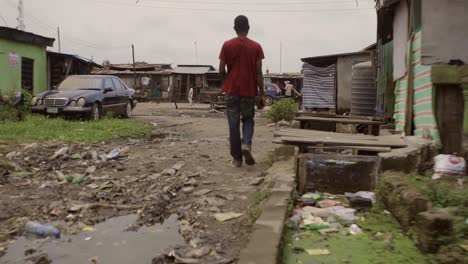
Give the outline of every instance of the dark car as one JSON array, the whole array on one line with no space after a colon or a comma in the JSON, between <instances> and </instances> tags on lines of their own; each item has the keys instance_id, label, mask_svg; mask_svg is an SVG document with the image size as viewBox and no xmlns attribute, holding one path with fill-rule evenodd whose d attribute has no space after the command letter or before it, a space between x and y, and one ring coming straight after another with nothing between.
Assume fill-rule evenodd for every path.
<instances>
[{"instance_id":1,"label":"dark car","mask_svg":"<svg viewBox=\"0 0 468 264\"><path fill-rule=\"evenodd\" d=\"M127 118L131 116L133 110L136 105L136 101L134 98L135 90L130 88L119 78L112 76L90 75L74 75L68 77L55 89L38 94L31 99L31 110L35 113L42 113L52 115L84 115L93 120L97 120L101 118L105 112L123 116Z\"/></svg>"},{"instance_id":2,"label":"dark car","mask_svg":"<svg viewBox=\"0 0 468 264\"><path fill-rule=\"evenodd\" d=\"M271 83L265 83L264 85L265 97L264 95L265 101L265 105L267 106L271 106L274 102L275 101L282 99L281 93L281 89L275 84Z\"/></svg>"}]
</instances>

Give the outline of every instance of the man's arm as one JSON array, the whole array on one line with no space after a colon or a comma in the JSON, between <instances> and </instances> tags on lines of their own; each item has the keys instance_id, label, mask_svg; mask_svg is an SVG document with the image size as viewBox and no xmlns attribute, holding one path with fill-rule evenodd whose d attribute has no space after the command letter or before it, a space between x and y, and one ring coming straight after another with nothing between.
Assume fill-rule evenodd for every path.
<instances>
[{"instance_id":1,"label":"man's arm","mask_svg":"<svg viewBox=\"0 0 468 264\"><path fill-rule=\"evenodd\" d=\"M257 79L257 83L259 91L259 99L257 105L257 106L259 109L263 109L265 107L264 90L264 82L262 68L262 60L258 60L256 65Z\"/></svg>"},{"instance_id":2,"label":"man's arm","mask_svg":"<svg viewBox=\"0 0 468 264\"><path fill-rule=\"evenodd\" d=\"M257 82L259 90L259 95L260 97L264 97L264 80L262 70L262 60L259 60L256 65L257 78Z\"/></svg>"},{"instance_id":3,"label":"man's arm","mask_svg":"<svg viewBox=\"0 0 468 264\"><path fill-rule=\"evenodd\" d=\"M226 65L224 61L220 60L219 67L219 72L221 76L223 81L224 81L225 78L227 74L226 71Z\"/></svg>"}]
</instances>

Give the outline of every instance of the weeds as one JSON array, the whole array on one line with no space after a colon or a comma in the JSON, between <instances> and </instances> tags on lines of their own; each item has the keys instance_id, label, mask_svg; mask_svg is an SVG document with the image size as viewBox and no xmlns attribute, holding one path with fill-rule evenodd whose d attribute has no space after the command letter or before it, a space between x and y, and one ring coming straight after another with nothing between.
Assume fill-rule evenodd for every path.
<instances>
[{"instance_id":1,"label":"weeds","mask_svg":"<svg viewBox=\"0 0 468 264\"><path fill-rule=\"evenodd\" d=\"M0 130L0 140L23 141L49 141L78 142L89 143L107 141L120 138L143 138L149 135L150 129L147 125L131 120L106 118L99 121L71 121L60 118L50 118L38 115L27 115L22 123L12 120L1 121Z\"/></svg>"},{"instance_id":2,"label":"weeds","mask_svg":"<svg viewBox=\"0 0 468 264\"><path fill-rule=\"evenodd\" d=\"M270 109L267 114L267 117L273 121L273 122L277 122L282 120L291 121L294 119L294 115L298 110L298 105L293 99L287 98L274 103Z\"/></svg>"}]
</instances>

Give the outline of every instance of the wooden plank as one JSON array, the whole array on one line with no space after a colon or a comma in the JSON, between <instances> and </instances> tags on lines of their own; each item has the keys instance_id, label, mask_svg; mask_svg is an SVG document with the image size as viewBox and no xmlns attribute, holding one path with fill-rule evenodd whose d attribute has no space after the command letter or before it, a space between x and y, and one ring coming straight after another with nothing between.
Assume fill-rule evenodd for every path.
<instances>
[{"instance_id":1,"label":"wooden plank","mask_svg":"<svg viewBox=\"0 0 468 264\"><path fill-rule=\"evenodd\" d=\"M349 118L363 120L378 121L382 121L382 117L368 116L359 116L355 115L349 116L340 115L324 113L319 113L309 112L300 111L295 113L295 115L298 117L315 117L334 118L343 118L341 119Z\"/></svg>"},{"instance_id":2,"label":"wooden plank","mask_svg":"<svg viewBox=\"0 0 468 264\"><path fill-rule=\"evenodd\" d=\"M401 142L371 141L367 140L347 139L335 139L317 138L319 137L313 138L309 138L287 137L281 137L281 139L284 144L299 145L316 145L321 144L325 146L360 146L381 147L385 147L402 148L407 147L407 144Z\"/></svg>"},{"instance_id":3,"label":"wooden plank","mask_svg":"<svg viewBox=\"0 0 468 264\"><path fill-rule=\"evenodd\" d=\"M347 138L367 140L372 140L376 141L380 138L375 136L370 135L358 134L352 134L332 132L321 131L315 130L293 129L282 129L280 130L275 132L275 137L281 136L302 137L315 137L340 138Z\"/></svg>"},{"instance_id":4,"label":"wooden plank","mask_svg":"<svg viewBox=\"0 0 468 264\"><path fill-rule=\"evenodd\" d=\"M333 149L340 150L348 150L346 149L353 150L363 151L374 152L391 152L391 147L379 147L361 146L310 146L308 147L326 150L335 150Z\"/></svg>"},{"instance_id":5,"label":"wooden plank","mask_svg":"<svg viewBox=\"0 0 468 264\"><path fill-rule=\"evenodd\" d=\"M304 117L297 117L294 119L298 121L319 122L339 123L346 124L355 124L374 125L380 125L385 124L384 122L380 121L364 120L360 119L340 118L335 118L315 117L306 116Z\"/></svg>"}]
</instances>

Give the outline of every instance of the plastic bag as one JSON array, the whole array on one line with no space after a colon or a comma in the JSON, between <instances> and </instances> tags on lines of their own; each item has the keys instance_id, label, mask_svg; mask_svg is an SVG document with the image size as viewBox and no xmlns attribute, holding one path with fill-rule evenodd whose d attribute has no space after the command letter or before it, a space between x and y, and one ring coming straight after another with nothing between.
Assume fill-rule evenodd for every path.
<instances>
[{"instance_id":1,"label":"plastic bag","mask_svg":"<svg viewBox=\"0 0 468 264\"><path fill-rule=\"evenodd\" d=\"M453 175L466 175L466 163L464 157L458 157L454 155L445 155L441 154L434 157L434 174L431 179L438 179L444 176Z\"/></svg>"}]
</instances>

